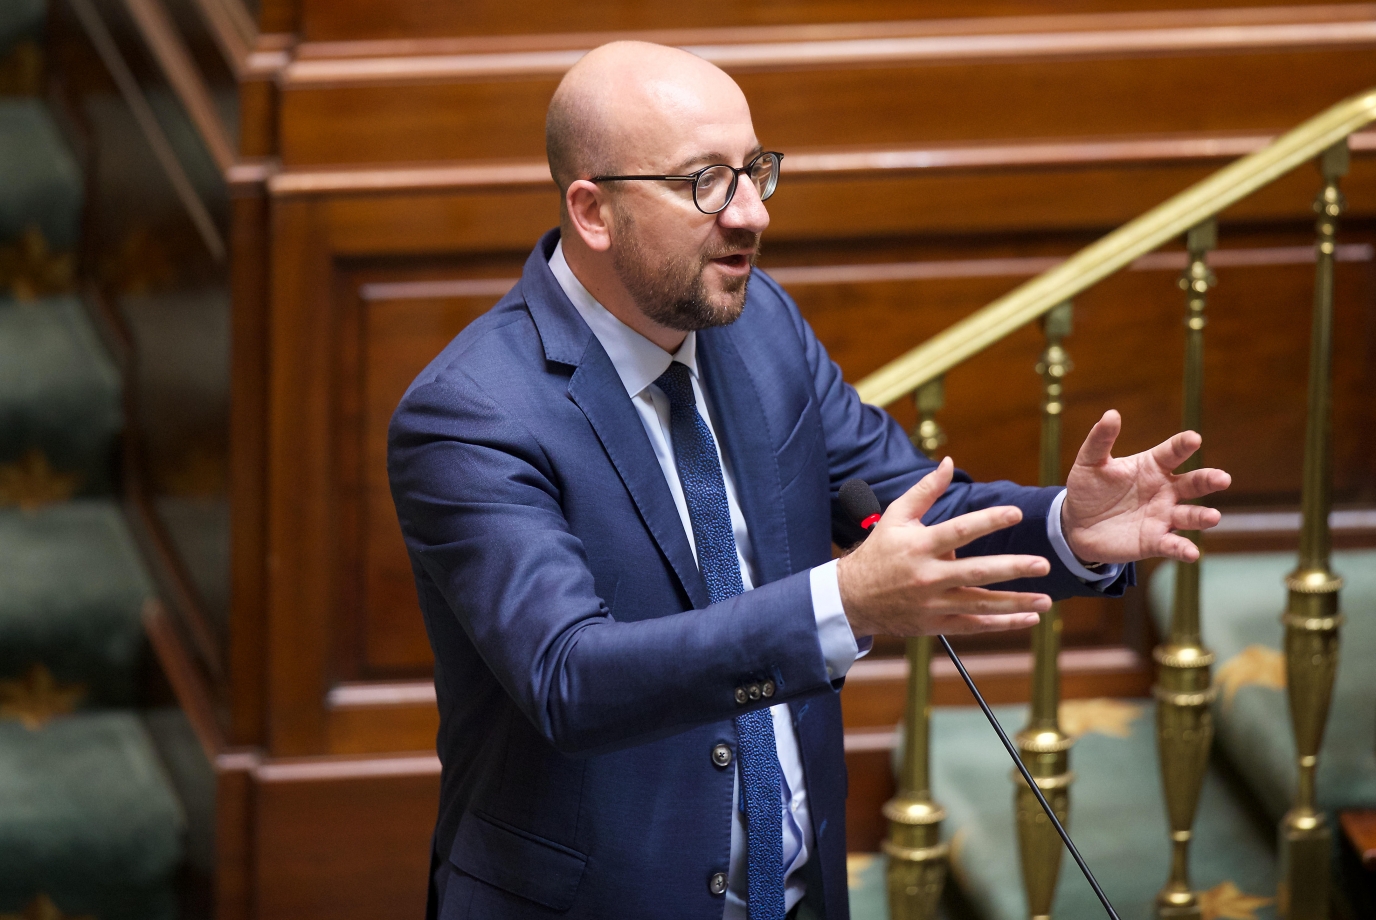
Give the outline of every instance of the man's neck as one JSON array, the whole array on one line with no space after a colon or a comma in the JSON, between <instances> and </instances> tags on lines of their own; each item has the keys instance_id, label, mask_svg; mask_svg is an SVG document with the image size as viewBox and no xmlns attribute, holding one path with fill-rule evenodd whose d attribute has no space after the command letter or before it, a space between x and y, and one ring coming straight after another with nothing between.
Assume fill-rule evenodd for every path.
<instances>
[{"instance_id":1,"label":"man's neck","mask_svg":"<svg viewBox=\"0 0 1376 920\"><path fill-rule=\"evenodd\" d=\"M651 320L637 305L618 277L609 253L594 252L586 247L575 233L563 233L561 237L561 244L566 262L574 275L589 293L609 312L623 323L668 353L673 354L682 346L687 334L683 331L669 328Z\"/></svg>"}]
</instances>

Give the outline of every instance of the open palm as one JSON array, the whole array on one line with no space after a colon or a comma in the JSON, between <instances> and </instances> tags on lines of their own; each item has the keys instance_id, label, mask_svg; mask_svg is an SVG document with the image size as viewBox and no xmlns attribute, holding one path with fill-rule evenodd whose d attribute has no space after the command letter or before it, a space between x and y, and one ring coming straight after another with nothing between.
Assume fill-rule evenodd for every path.
<instances>
[{"instance_id":1,"label":"open palm","mask_svg":"<svg viewBox=\"0 0 1376 920\"><path fill-rule=\"evenodd\" d=\"M1109 409L1089 433L1068 476L1066 497L1062 507L1062 528L1068 544L1077 557L1089 563L1120 563L1161 556L1188 562L1199 558L1198 547L1175 531L1202 530L1216 526L1222 515L1214 508L1185 503L1229 487L1232 478L1223 470L1205 468L1178 475L1172 472L1199 449L1203 439L1193 431L1183 431L1149 450L1123 458L1112 458L1111 451L1122 426L1119 412Z\"/></svg>"}]
</instances>

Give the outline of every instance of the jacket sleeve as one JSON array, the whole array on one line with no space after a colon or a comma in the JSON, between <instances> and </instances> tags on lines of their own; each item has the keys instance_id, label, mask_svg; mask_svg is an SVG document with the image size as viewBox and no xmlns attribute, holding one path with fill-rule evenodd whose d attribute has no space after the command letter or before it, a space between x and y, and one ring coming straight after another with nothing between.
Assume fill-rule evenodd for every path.
<instances>
[{"instance_id":1,"label":"jacket sleeve","mask_svg":"<svg viewBox=\"0 0 1376 920\"><path fill-rule=\"evenodd\" d=\"M560 505L560 481L539 440L470 377L415 386L396 410L389 433L389 476L402 531L420 577L431 581L490 670L531 723L562 753L583 754L625 747L830 687L819 647L806 571L703 609L663 611L616 621L597 594L583 544L570 530ZM734 690L744 683L774 681L774 698L739 706Z\"/></svg>"},{"instance_id":2,"label":"jacket sleeve","mask_svg":"<svg viewBox=\"0 0 1376 920\"><path fill-rule=\"evenodd\" d=\"M768 285L785 301L812 376L823 423L831 483L833 532L836 543L848 547L864 537L861 529L845 515L838 500L840 484L851 477L869 482L884 508L937 466L913 446L908 436L887 412L862 402L854 388L845 382L839 369L788 296L771 278ZM1048 538L1047 513L1060 488L1025 487L1006 481L975 483L967 473L956 469L951 485L924 518L925 523L933 524L972 511L1000 505L1016 505L1023 511L1023 520L1017 525L982 538L958 551L958 555L1028 554L1046 557L1052 566L1049 575L1038 579L1022 579L993 586L1000 589L1046 593L1056 599L1072 596L1119 596L1135 582L1135 568L1129 564L1114 582L1098 590L1079 580L1060 561Z\"/></svg>"}]
</instances>

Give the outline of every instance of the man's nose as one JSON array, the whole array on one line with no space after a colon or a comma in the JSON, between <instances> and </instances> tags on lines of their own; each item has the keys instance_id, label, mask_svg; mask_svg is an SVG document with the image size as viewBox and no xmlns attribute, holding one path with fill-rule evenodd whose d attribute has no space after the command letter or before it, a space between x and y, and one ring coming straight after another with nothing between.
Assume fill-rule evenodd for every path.
<instances>
[{"instance_id":1,"label":"man's nose","mask_svg":"<svg viewBox=\"0 0 1376 920\"><path fill-rule=\"evenodd\" d=\"M762 233L769 225L770 217L757 188L753 180L743 176L739 181L734 195L728 206L718 214L718 222L724 229L744 229L754 233Z\"/></svg>"}]
</instances>

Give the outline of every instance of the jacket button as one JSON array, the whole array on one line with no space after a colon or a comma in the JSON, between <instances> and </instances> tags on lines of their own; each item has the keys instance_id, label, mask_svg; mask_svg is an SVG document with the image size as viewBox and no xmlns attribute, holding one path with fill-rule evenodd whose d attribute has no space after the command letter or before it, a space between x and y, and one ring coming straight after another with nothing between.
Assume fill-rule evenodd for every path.
<instances>
[{"instance_id":1,"label":"jacket button","mask_svg":"<svg viewBox=\"0 0 1376 920\"><path fill-rule=\"evenodd\" d=\"M757 683L752 683L747 687L749 698L753 701L758 701L762 695L762 691L760 685Z\"/></svg>"},{"instance_id":2,"label":"jacket button","mask_svg":"<svg viewBox=\"0 0 1376 920\"><path fill-rule=\"evenodd\" d=\"M712 875L709 881L709 890L712 895L723 895L727 889L727 877L725 873L721 872L717 872Z\"/></svg>"},{"instance_id":3,"label":"jacket button","mask_svg":"<svg viewBox=\"0 0 1376 920\"><path fill-rule=\"evenodd\" d=\"M746 689L743 687L736 687L734 693L734 699L738 705L742 705L746 703L748 699L748 695Z\"/></svg>"},{"instance_id":4,"label":"jacket button","mask_svg":"<svg viewBox=\"0 0 1376 920\"><path fill-rule=\"evenodd\" d=\"M718 767L726 767L731 763L732 755L730 747L724 743L719 743L712 748L711 753L712 762Z\"/></svg>"},{"instance_id":5,"label":"jacket button","mask_svg":"<svg viewBox=\"0 0 1376 920\"><path fill-rule=\"evenodd\" d=\"M766 680L762 685L761 689L762 695L766 698L772 698L776 691L776 684L771 680Z\"/></svg>"}]
</instances>

